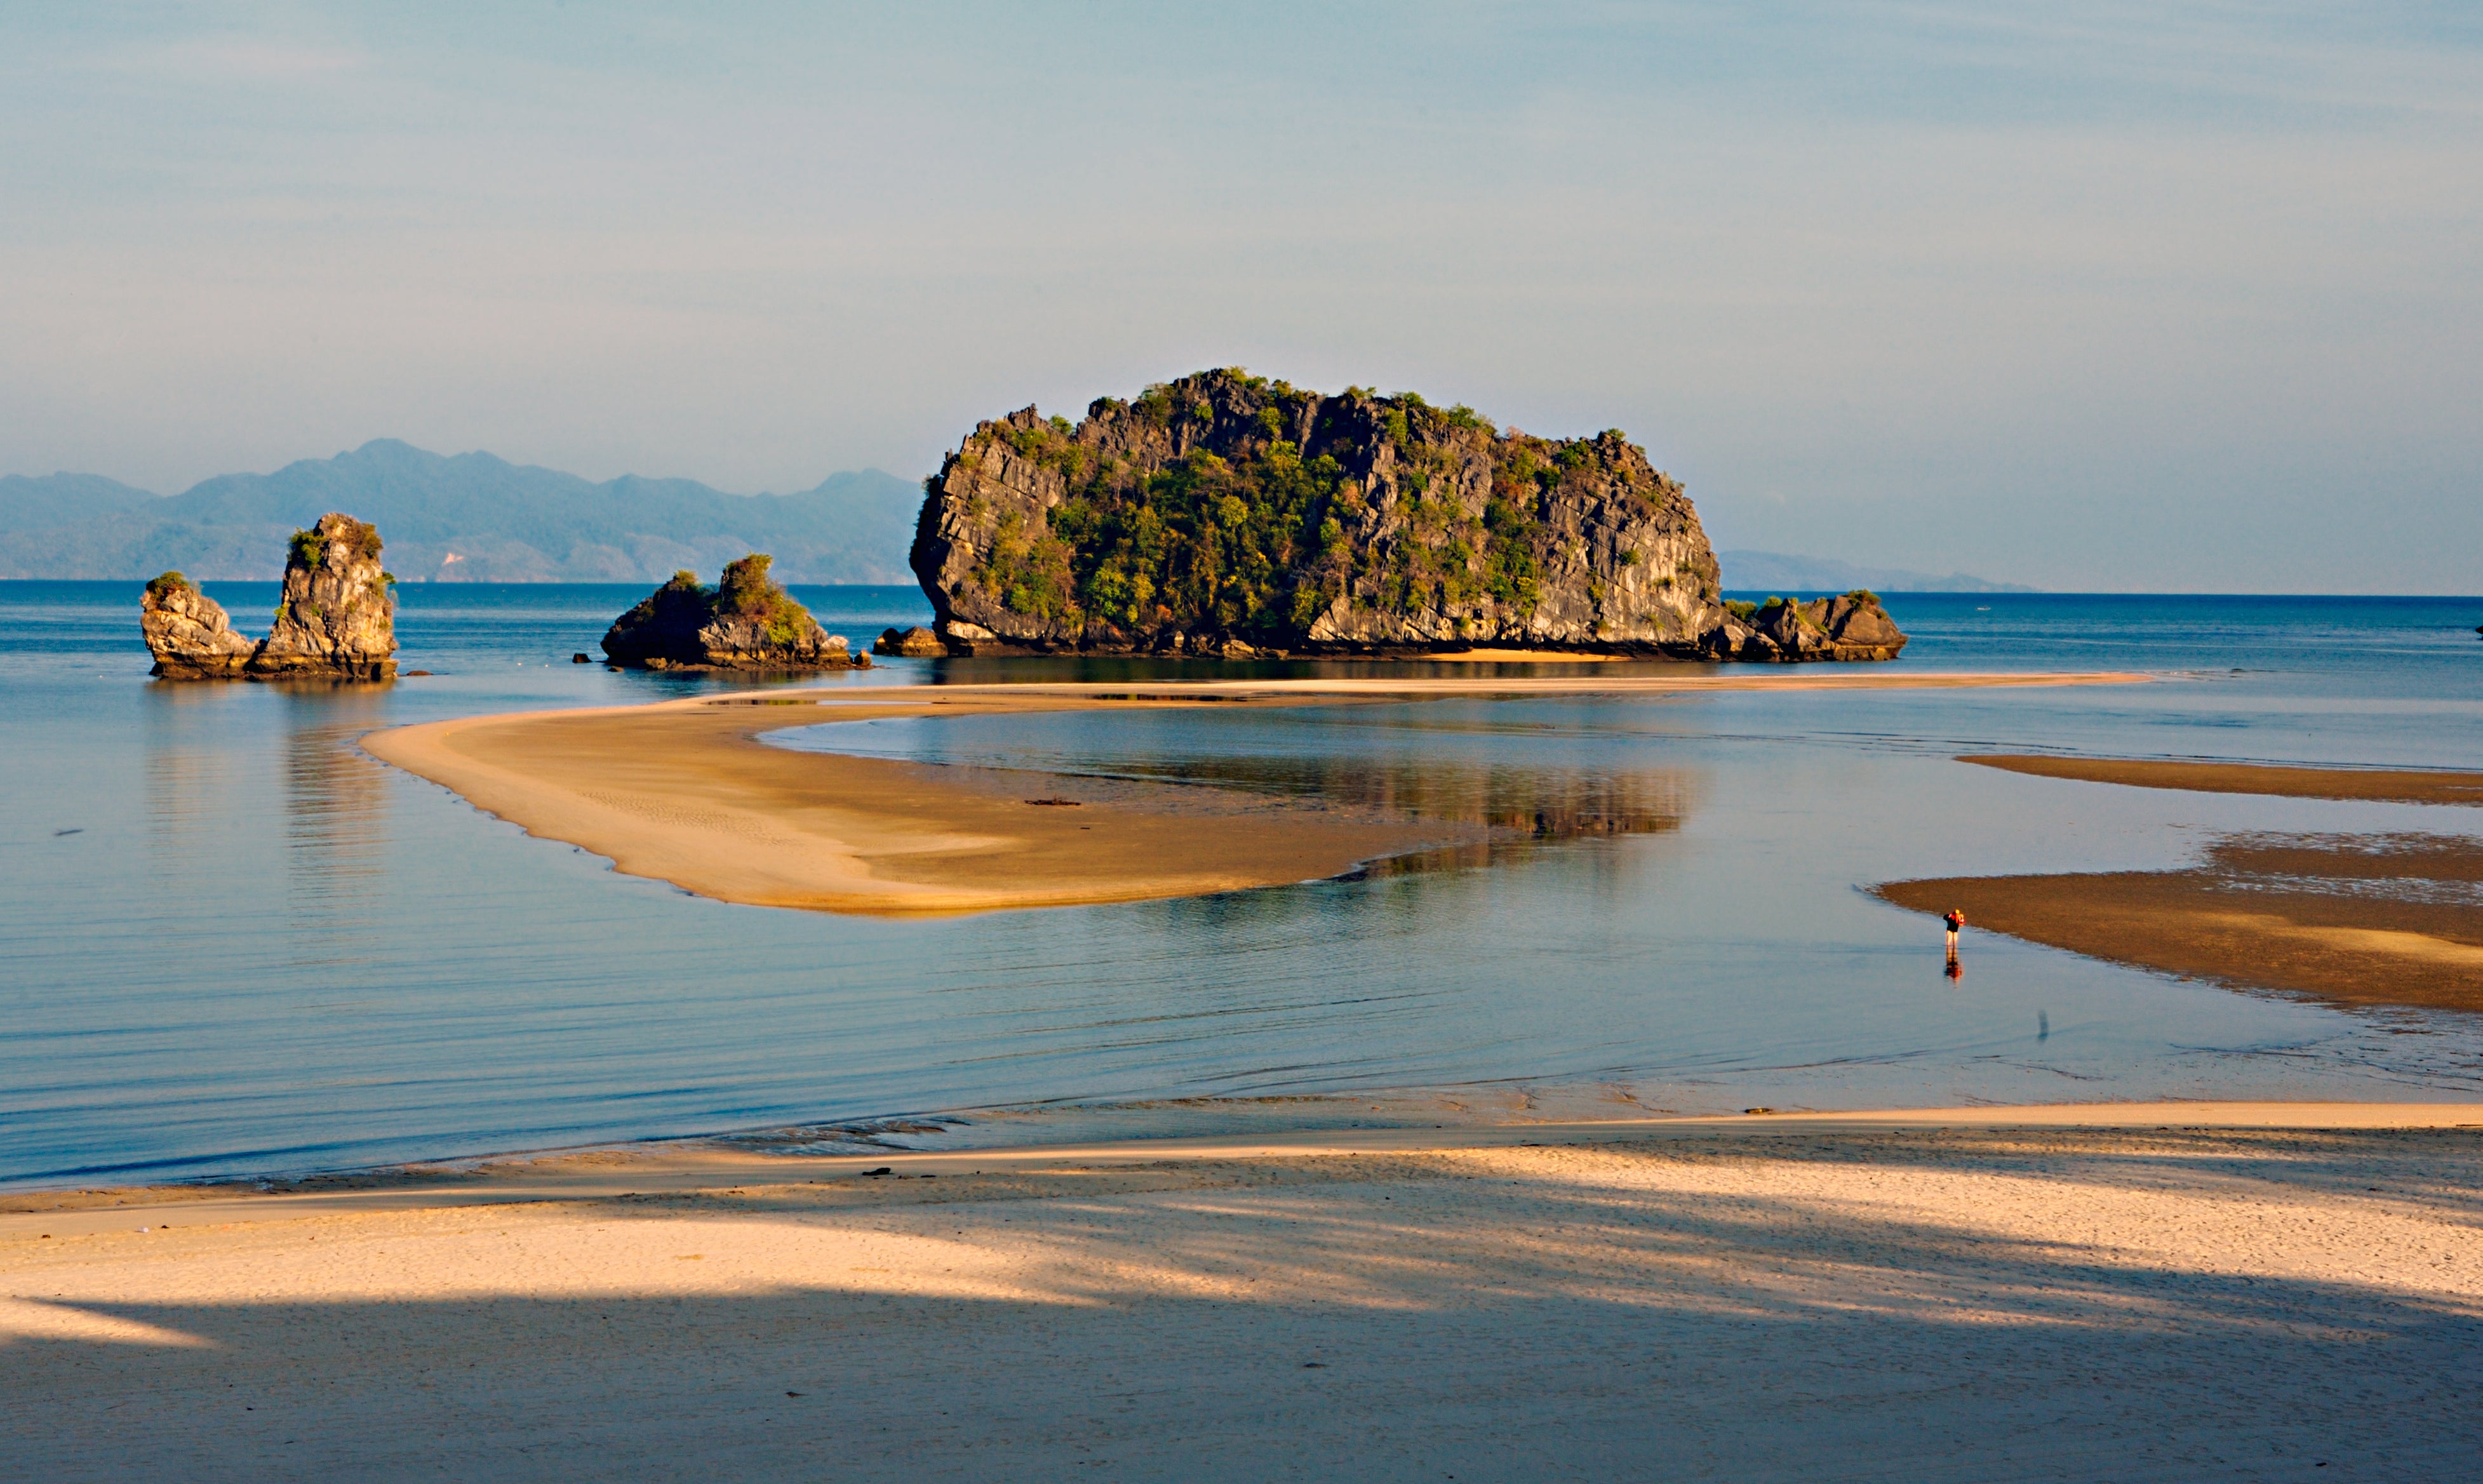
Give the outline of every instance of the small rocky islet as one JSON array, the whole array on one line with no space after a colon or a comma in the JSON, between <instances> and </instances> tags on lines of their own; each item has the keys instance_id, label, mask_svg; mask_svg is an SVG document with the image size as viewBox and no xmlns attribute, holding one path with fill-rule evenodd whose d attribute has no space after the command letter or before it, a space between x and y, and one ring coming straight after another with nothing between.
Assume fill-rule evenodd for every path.
<instances>
[{"instance_id":1,"label":"small rocky islet","mask_svg":"<svg viewBox=\"0 0 2483 1484\"><path fill-rule=\"evenodd\" d=\"M693 571L681 570L614 622L601 644L610 663L620 667L663 671L800 671L870 667L869 657L850 649L845 636L827 634L811 614L769 575L771 557L754 553L726 565L715 587L702 585Z\"/></svg>"},{"instance_id":2,"label":"small rocky islet","mask_svg":"<svg viewBox=\"0 0 2483 1484\"><path fill-rule=\"evenodd\" d=\"M178 570L165 572L147 584L141 601L141 631L154 663L152 675L174 680L310 678L385 681L396 676L393 579L381 566L382 542L374 527L343 514L331 512L290 538L280 600L268 637L254 641L234 629L226 611Z\"/></svg>"},{"instance_id":3,"label":"small rocky islet","mask_svg":"<svg viewBox=\"0 0 2483 1484\"><path fill-rule=\"evenodd\" d=\"M1907 642L1873 594L1745 605L1723 599L1717 561L1687 493L1618 431L1559 440L1498 428L1470 410L1352 387L1334 397L1227 368L1154 385L1134 400L1097 399L1079 423L1027 410L977 425L927 484L910 562L937 615L936 636L949 653L1351 654L1410 657L1480 648L1580 651L1630 658L1779 661L1895 659Z\"/></svg>"}]
</instances>

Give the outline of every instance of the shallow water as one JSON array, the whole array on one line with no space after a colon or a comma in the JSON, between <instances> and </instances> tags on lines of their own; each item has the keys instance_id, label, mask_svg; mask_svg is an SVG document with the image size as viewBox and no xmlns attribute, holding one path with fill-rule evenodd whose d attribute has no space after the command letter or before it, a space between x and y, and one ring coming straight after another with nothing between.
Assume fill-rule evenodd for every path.
<instances>
[{"instance_id":1,"label":"shallow water","mask_svg":"<svg viewBox=\"0 0 2483 1484\"><path fill-rule=\"evenodd\" d=\"M0 1182L54 1182L292 1170L990 1105L1480 1084L1599 1083L1652 1109L2167 1097L2483 1097L2483 1028L2465 1016L2339 1010L2176 982L1998 940L1970 938L1963 980L1943 979L1936 928L1858 889L1899 876L2172 864L2226 829L2477 831L2474 811L2115 789L1957 766L1954 751L2038 748L2299 761L2483 767L2483 601L1895 596L1890 604L1917 642L1898 670L2144 668L2168 679L2115 689L1708 696L1690 700L1469 702L838 724L780 737L787 745L1087 775L1204 781L1281 797L1494 820L1509 844L1359 879L1175 902L899 923L733 907L611 873L598 858L524 835L353 748L368 729L475 711L651 700L717 683L574 666L634 588L405 588L402 664L439 673L384 689L150 683L135 632L136 585L0 583L0 736L7 738L0 937ZM897 662L840 682L1265 672L1135 661ZM857 637L927 617L911 590L796 590L834 629ZM274 584L210 585L238 617L273 607Z\"/></svg>"}]
</instances>

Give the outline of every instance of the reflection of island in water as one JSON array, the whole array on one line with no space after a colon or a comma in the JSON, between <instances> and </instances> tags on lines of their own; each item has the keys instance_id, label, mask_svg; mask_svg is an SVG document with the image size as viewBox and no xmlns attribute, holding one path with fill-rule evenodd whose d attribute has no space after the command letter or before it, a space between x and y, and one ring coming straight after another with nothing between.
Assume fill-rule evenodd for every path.
<instances>
[{"instance_id":1,"label":"reflection of island in water","mask_svg":"<svg viewBox=\"0 0 2483 1484\"><path fill-rule=\"evenodd\" d=\"M210 698L197 688L150 687L146 712L147 743L143 756L149 835L158 847L147 856L159 868L180 874L195 869L199 858L213 850L224 814L230 808L234 787L232 754L200 743L191 723L198 702Z\"/></svg>"},{"instance_id":2,"label":"reflection of island in water","mask_svg":"<svg viewBox=\"0 0 2483 1484\"><path fill-rule=\"evenodd\" d=\"M360 956L341 942L362 939L375 924L391 865L385 770L355 746L355 739L386 720L386 699L370 687L318 682L267 682L243 693L221 687L149 686L144 773L150 834L164 848L149 853L160 869L178 879L204 871L266 871L273 862L221 860L255 834L236 829L237 819L275 814L280 819L281 859L289 923L309 962ZM271 752L229 745L234 712L265 704L277 695L275 778L264 770Z\"/></svg>"},{"instance_id":3,"label":"reflection of island in water","mask_svg":"<svg viewBox=\"0 0 2483 1484\"><path fill-rule=\"evenodd\" d=\"M1040 793L1055 799L1211 817L1257 816L1299 810L1377 822L1417 823L1423 839L1411 852L1366 865L1357 875L1392 875L1413 870L1484 865L1504 852L1561 840L1673 833L1689 813L1693 781L1685 770L1529 766L1393 755L1328 754L1314 755L1184 756L1177 761L1152 761L1106 776L1001 769L970 764L941 764L944 774L978 791L1003 796Z\"/></svg>"},{"instance_id":4,"label":"reflection of island in water","mask_svg":"<svg viewBox=\"0 0 2483 1484\"><path fill-rule=\"evenodd\" d=\"M286 687L286 705L296 716L287 731L283 767L287 896L297 919L316 936L359 933L374 916L387 875L387 781L380 765L354 747L354 739L385 720L385 699L363 687L307 685Z\"/></svg>"},{"instance_id":5,"label":"reflection of island in water","mask_svg":"<svg viewBox=\"0 0 2483 1484\"><path fill-rule=\"evenodd\" d=\"M1661 833L1678 829L1685 811L1683 779L1671 770L1615 771L1568 767L1533 767L1410 758L1331 756L1192 760L1182 768L1188 782L1319 802L1326 807L1364 809L1430 821L1482 826L1497 835L1541 839Z\"/></svg>"}]
</instances>

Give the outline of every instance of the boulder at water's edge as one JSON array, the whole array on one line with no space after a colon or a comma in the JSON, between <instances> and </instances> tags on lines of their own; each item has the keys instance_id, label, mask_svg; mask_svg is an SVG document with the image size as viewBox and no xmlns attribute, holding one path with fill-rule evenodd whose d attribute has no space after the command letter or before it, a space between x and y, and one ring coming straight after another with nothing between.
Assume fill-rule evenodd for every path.
<instances>
[{"instance_id":1,"label":"boulder at water's edge","mask_svg":"<svg viewBox=\"0 0 2483 1484\"><path fill-rule=\"evenodd\" d=\"M948 652L948 647L936 631L928 627L917 625L904 628L891 627L884 629L871 648L874 654L895 656L931 657L946 656Z\"/></svg>"},{"instance_id":2,"label":"boulder at water's edge","mask_svg":"<svg viewBox=\"0 0 2483 1484\"><path fill-rule=\"evenodd\" d=\"M1737 612L1724 627L1733 658L1757 661L1877 661L1896 658L1908 640L1887 616L1876 595L1862 589L1838 596L1801 600L1775 599L1744 616Z\"/></svg>"}]
</instances>

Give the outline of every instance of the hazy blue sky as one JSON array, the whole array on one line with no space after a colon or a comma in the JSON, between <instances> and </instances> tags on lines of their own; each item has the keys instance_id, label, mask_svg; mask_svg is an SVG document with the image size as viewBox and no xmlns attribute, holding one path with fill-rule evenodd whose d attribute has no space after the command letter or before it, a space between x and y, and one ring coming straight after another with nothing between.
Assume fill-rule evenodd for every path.
<instances>
[{"instance_id":1,"label":"hazy blue sky","mask_svg":"<svg viewBox=\"0 0 2483 1484\"><path fill-rule=\"evenodd\" d=\"M1034 401L1054 411L1205 365L1238 363L1311 385L1414 388L1546 435L1622 427L1689 485L1717 542L2081 588L2483 592L2483 8L2475 5L1732 5L1086 6L44 6L0 4L0 472L96 471L159 490L390 437L606 475L681 473L740 490L803 488L845 466L922 474L974 420Z\"/></svg>"}]
</instances>

